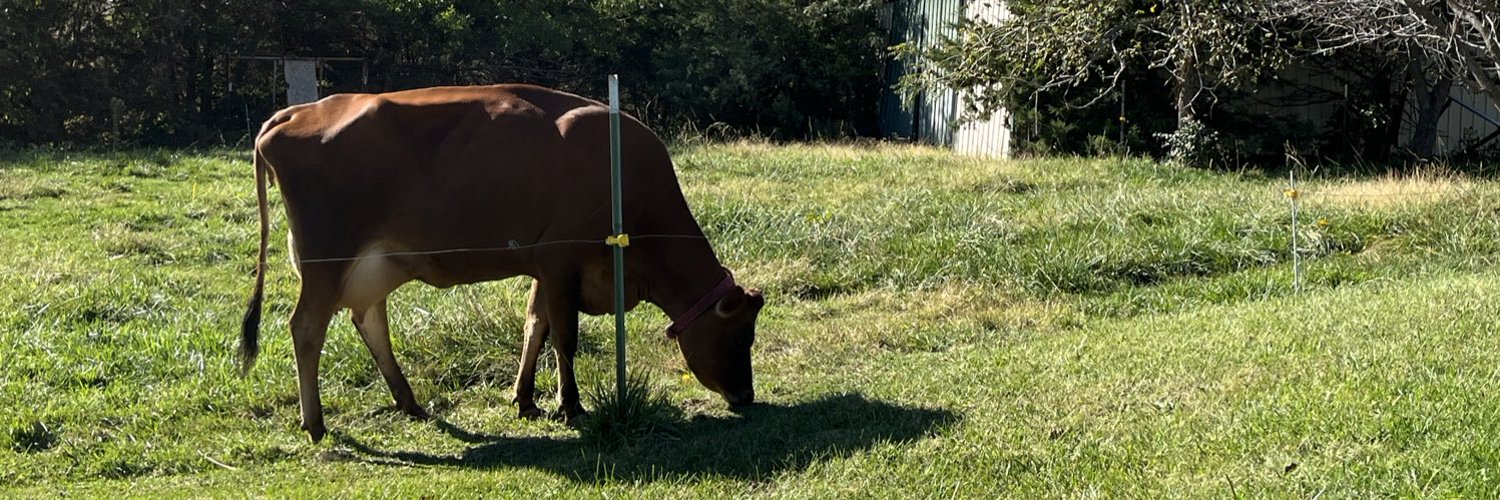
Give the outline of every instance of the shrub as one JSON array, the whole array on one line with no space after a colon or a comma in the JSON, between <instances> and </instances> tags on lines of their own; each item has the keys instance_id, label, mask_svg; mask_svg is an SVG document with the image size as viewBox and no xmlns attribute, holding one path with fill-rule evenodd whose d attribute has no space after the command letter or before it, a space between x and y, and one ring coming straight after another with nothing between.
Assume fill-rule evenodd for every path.
<instances>
[{"instance_id":1,"label":"shrub","mask_svg":"<svg viewBox=\"0 0 1500 500\"><path fill-rule=\"evenodd\" d=\"M1169 161L1188 166L1210 166L1223 160L1219 134L1199 120L1186 120L1174 132L1156 134L1163 140Z\"/></svg>"}]
</instances>

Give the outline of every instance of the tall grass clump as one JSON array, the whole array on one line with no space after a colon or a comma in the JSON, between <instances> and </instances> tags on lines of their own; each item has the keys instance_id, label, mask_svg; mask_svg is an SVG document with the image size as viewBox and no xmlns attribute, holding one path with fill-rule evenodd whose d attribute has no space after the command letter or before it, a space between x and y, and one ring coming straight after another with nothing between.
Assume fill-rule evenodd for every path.
<instances>
[{"instance_id":1,"label":"tall grass clump","mask_svg":"<svg viewBox=\"0 0 1500 500\"><path fill-rule=\"evenodd\" d=\"M644 374L632 371L626 377L624 394L619 393L613 380L604 380L591 386L585 396L593 410L582 422L580 429L580 438L591 447L608 450L629 446L655 438L671 438L679 435L683 419L681 411L669 398L665 390L652 383L650 378Z\"/></svg>"}]
</instances>

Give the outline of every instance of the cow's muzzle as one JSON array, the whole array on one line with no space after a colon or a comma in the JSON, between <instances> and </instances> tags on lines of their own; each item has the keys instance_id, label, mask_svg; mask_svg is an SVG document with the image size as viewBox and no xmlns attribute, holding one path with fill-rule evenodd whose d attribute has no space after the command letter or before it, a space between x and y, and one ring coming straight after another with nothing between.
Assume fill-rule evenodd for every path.
<instances>
[{"instance_id":1,"label":"cow's muzzle","mask_svg":"<svg viewBox=\"0 0 1500 500\"><path fill-rule=\"evenodd\" d=\"M742 406L752 404L754 401L754 389L747 389L739 392L729 392L723 393L725 400L732 406Z\"/></svg>"}]
</instances>

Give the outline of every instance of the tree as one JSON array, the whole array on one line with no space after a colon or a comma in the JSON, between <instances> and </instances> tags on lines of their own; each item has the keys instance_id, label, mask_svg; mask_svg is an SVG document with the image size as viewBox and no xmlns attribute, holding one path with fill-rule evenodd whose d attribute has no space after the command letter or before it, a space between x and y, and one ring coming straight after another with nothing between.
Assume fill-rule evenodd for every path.
<instances>
[{"instance_id":1,"label":"tree","mask_svg":"<svg viewBox=\"0 0 1500 500\"><path fill-rule=\"evenodd\" d=\"M105 108L79 98L79 92L102 83L93 68L106 49L98 40L97 34L108 29L105 19L108 8L103 2L59 1L55 2L5 2L0 7L0 74L0 144L8 139L22 142L63 135L67 129L80 126L74 116L108 116ZM67 113L69 106L78 109L77 115Z\"/></svg>"},{"instance_id":2,"label":"tree","mask_svg":"<svg viewBox=\"0 0 1500 500\"><path fill-rule=\"evenodd\" d=\"M33 144L203 144L238 139L279 105L272 64L244 61L241 56L357 56L368 60L369 84L349 85L350 74L335 66L321 73L331 86L341 91L382 91L437 85L519 82L545 85L594 96L602 95L606 73L620 73L631 110L661 128L689 125L797 137L873 128L884 42L876 0L529 0L197 0L186 5L178 0L0 0L0 147Z\"/></svg>"},{"instance_id":3,"label":"tree","mask_svg":"<svg viewBox=\"0 0 1500 500\"><path fill-rule=\"evenodd\" d=\"M1259 16L1265 22L1298 24L1313 42L1304 51L1313 54L1331 54L1357 47L1380 49L1408 61L1408 81L1415 90L1418 112L1407 148L1415 156L1426 159L1434 154L1438 120L1452 85L1456 81L1488 96L1493 104L1500 108L1500 20L1500 5L1494 0L1272 0Z\"/></svg>"},{"instance_id":4,"label":"tree","mask_svg":"<svg viewBox=\"0 0 1500 500\"><path fill-rule=\"evenodd\" d=\"M1095 104L1115 90L1122 76L1135 67L1162 71L1172 89L1177 119L1175 137L1169 137L1174 157L1192 162L1205 131L1200 119L1206 107L1212 106L1217 88L1246 88L1289 61L1285 38L1273 24L1252 13L1262 0L1184 0L1168 2L1148 0L1095 1L1091 0L1014 0L1008 3L1012 15L997 22L967 21L959 29L959 36L925 52L909 47L898 49L900 55L925 57L933 70L911 74L903 84L909 89L944 86L974 91L977 111L994 110L1015 97L1008 89L1027 88L1040 92L1054 89L1093 88L1096 93L1085 105Z\"/></svg>"}]
</instances>

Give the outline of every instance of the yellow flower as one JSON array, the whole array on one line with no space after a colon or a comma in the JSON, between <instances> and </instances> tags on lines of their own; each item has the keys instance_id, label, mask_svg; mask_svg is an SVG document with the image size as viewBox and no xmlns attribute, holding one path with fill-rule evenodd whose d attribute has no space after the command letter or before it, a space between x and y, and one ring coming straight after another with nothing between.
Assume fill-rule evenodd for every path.
<instances>
[{"instance_id":1,"label":"yellow flower","mask_svg":"<svg viewBox=\"0 0 1500 500\"><path fill-rule=\"evenodd\" d=\"M1329 221L1326 219L1319 219L1317 222L1317 226L1320 227L1326 227L1329 225Z\"/></svg>"}]
</instances>

